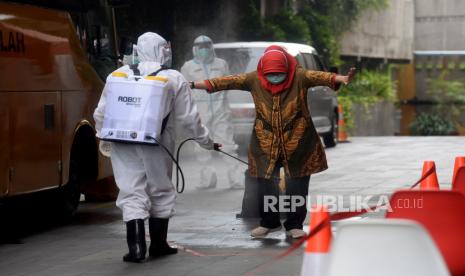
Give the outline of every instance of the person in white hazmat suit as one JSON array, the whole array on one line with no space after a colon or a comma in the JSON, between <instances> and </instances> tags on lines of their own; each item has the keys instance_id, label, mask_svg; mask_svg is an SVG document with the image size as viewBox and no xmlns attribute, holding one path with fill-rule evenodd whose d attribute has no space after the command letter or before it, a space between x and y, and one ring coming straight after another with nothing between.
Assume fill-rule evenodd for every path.
<instances>
[{"instance_id":1,"label":"person in white hazmat suit","mask_svg":"<svg viewBox=\"0 0 465 276\"><path fill-rule=\"evenodd\" d=\"M129 251L122 260L129 262L141 262L145 260L146 250L144 220L149 218L149 229L151 242L149 249L149 255L154 257L177 253L177 249L169 246L166 240L169 218L173 215L176 195L174 186L171 181L173 161L161 146L124 143L112 143L111 160L116 183L120 190L116 204L122 211L127 233L127 240ZM187 81L177 70L161 70L156 76L164 79L166 83L163 92L171 93L172 97L168 107L164 109L170 111L165 126L161 134L160 142L173 153L175 140L174 133L176 124L182 124L186 136L197 138L195 139L204 149L213 150L213 142L209 135L208 129L202 124ZM137 43L137 51L140 62L137 67L141 76L146 76L157 71L163 66L170 66L171 54L169 43L158 34L148 32L139 37ZM130 76L134 74L134 70L127 66L123 66L112 73L108 78L100 100L94 114L98 137L104 123L105 108L109 108L106 99L108 91L108 81L111 76L123 73Z\"/></svg>"},{"instance_id":2,"label":"person in white hazmat suit","mask_svg":"<svg viewBox=\"0 0 465 276\"><path fill-rule=\"evenodd\" d=\"M128 55L123 55L123 59L119 61L121 62L123 66L128 65L138 64L139 63L136 46L134 43L132 46L132 53ZM101 140L99 142L99 149L100 153L106 157L111 157L111 154L112 142Z\"/></svg>"},{"instance_id":3,"label":"person in white hazmat suit","mask_svg":"<svg viewBox=\"0 0 465 276\"><path fill-rule=\"evenodd\" d=\"M237 146L233 139L233 126L231 120L231 113L226 94L222 93L210 94L203 90L194 89L194 98L198 108L202 120L209 129L214 140L222 144L225 151L233 155L237 155ZM198 81L221 76L229 75L229 70L226 61L216 57L212 41L209 37L202 35L194 39L193 52L193 59L186 62L181 68L181 72L188 81ZM217 184L217 173L218 167L213 168L210 164L220 155L214 152L208 153L200 152L198 146L194 150L196 158L203 166L200 171L200 182L197 188L214 188ZM230 187L235 189L244 187L244 173L245 169L232 158L222 155L221 158L227 163L227 174Z\"/></svg>"}]
</instances>

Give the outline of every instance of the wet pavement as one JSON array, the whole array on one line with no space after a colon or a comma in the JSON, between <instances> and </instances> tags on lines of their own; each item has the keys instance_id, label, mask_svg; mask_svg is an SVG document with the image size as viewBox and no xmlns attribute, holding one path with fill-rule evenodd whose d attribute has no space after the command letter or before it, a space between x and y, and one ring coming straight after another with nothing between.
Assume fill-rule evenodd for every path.
<instances>
[{"instance_id":1,"label":"wet pavement","mask_svg":"<svg viewBox=\"0 0 465 276\"><path fill-rule=\"evenodd\" d=\"M122 262L122 256L126 251L124 227L119 210L111 203L82 203L73 221L68 224L58 225L46 219L46 214L37 214L30 210L20 215L12 225L7 221L1 221L2 228L8 228L17 233L17 239L0 245L0 275L242 275L250 271L257 275L300 275L303 248L278 262L269 262L292 244L282 231L271 234L265 239L252 239L248 234L258 224L256 219L236 219L236 214L240 212L243 190L230 190L223 170L227 165L219 166L219 187L209 190L196 190L195 185L199 180L199 168L196 162L182 162L187 181L185 192L178 196L177 214L170 222L169 240L181 249L178 255L149 260L142 264L129 264ZM336 148L326 150L330 169L312 177L310 184L312 200L322 195L340 195L345 199L354 195L390 195L395 189L408 187L420 177L423 160L436 160L438 177L442 188L449 188L455 156L465 154L463 137L382 137L364 138L353 138L351 143L340 144ZM382 216L381 212L357 219L366 219ZM337 223L333 223L333 231L337 233ZM260 271L253 271L260 266Z\"/></svg>"}]
</instances>

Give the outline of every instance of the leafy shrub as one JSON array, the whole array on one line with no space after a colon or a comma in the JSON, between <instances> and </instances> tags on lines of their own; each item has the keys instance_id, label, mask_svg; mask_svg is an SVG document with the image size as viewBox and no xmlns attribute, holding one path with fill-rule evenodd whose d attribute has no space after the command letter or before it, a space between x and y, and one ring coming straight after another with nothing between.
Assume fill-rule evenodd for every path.
<instances>
[{"instance_id":1,"label":"leafy shrub","mask_svg":"<svg viewBox=\"0 0 465 276\"><path fill-rule=\"evenodd\" d=\"M338 102L342 105L343 109L345 122L349 130L353 129L354 125L353 123L352 108L353 104L359 104L364 107L366 113L369 107L379 102L386 101L392 102L396 101L395 86L395 82L393 81L388 73L366 70L358 73L350 85L342 87L338 93Z\"/></svg>"},{"instance_id":2,"label":"leafy shrub","mask_svg":"<svg viewBox=\"0 0 465 276\"><path fill-rule=\"evenodd\" d=\"M450 73L448 70L443 70L437 78L427 78L427 93L432 97L434 101L438 103L447 105L452 104L465 104L465 82L458 80L453 80L448 77Z\"/></svg>"},{"instance_id":3,"label":"leafy shrub","mask_svg":"<svg viewBox=\"0 0 465 276\"><path fill-rule=\"evenodd\" d=\"M414 135L431 136L436 135L449 135L456 131L453 123L435 114L420 113L416 118L410 126L411 133Z\"/></svg>"},{"instance_id":4,"label":"leafy shrub","mask_svg":"<svg viewBox=\"0 0 465 276\"><path fill-rule=\"evenodd\" d=\"M465 82L451 78L448 70L444 70L435 78L427 78L427 94L430 95L434 103L433 109L433 113L443 118L447 118L449 122L460 128L461 126L461 118L463 115L465 104Z\"/></svg>"}]
</instances>

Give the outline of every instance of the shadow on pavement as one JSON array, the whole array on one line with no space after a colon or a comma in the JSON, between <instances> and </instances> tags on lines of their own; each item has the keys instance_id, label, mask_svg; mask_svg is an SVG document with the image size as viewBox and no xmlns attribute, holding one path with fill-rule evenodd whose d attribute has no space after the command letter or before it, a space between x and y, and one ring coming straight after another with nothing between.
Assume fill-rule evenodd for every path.
<instances>
[{"instance_id":1,"label":"shadow on pavement","mask_svg":"<svg viewBox=\"0 0 465 276\"><path fill-rule=\"evenodd\" d=\"M72 217L64 218L58 216L56 211L47 203L47 198L41 195L29 195L23 196L4 202L0 206L0 219L1 223L0 232L0 245L5 244L23 244L22 240L27 237L35 235L62 227L68 226L105 224L111 222L121 219L121 215L110 206L114 206L114 202L98 203L91 203L81 202L76 213Z\"/></svg>"}]
</instances>

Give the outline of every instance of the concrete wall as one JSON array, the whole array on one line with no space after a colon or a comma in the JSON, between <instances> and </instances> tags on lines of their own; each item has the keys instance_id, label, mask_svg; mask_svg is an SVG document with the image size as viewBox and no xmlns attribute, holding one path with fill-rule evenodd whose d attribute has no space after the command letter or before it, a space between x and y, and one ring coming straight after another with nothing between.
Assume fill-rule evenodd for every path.
<instances>
[{"instance_id":1,"label":"concrete wall","mask_svg":"<svg viewBox=\"0 0 465 276\"><path fill-rule=\"evenodd\" d=\"M414 32L414 0L390 0L388 9L380 11L368 11L361 15L358 21L351 30L343 35L341 42L341 54L344 56L350 56L386 59L403 60L412 60Z\"/></svg>"},{"instance_id":2,"label":"concrete wall","mask_svg":"<svg viewBox=\"0 0 465 276\"><path fill-rule=\"evenodd\" d=\"M465 51L465 0L415 0L415 51ZM465 76L465 56L458 56L418 56L415 58L416 76L416 97L418 100L427 101L433 98L425 92L428 90L426 79L435 78L440 75L442 71L446 69L450 71L449 79L454 80L464 80Z\"/></svg>"},{"instance_id":3,"label":"concrete wall","mask_svg":"<svg viewBox=\"0 0 465 276\"><path fill-rule=\"evenodd\" d=\"M465 50L465 0L415 0L415 50Z\"/></svg>"},{"instance_id":4,"label":"concrete wall","mask_svg":"<svg viewBox=\"0 0 465 276\"><path fill-rule=\"evenodd\" d=\"M399 109L397 109L393 103L385 102L380 102L366 109L362 106L354 104L352 108L352 112L354 123L354 128L351 132L351 135L356 136L389 136L394 135L400 132L400 126L401 114Z\"/></svg>"},{"instance_id":5,"label":"concrete wall","mask_svg":"<svg viewBox=\"0 0 465 276\"><path fill-rule=\"evenodd\" d=\"M415 56L415 63L416 99L423 101L430 101L434 98L427 92L428 88L428 79L434 79L440 76L440 74L446 69L448 72L447 80L452 80L465 81L465 56ZM465 48L465 44L461 46Z\"/></svg>"}]
</instances>

